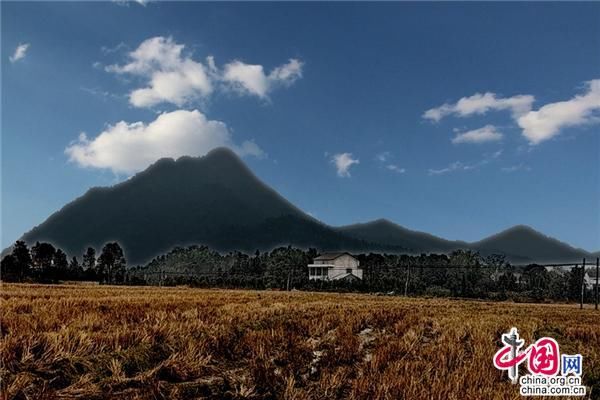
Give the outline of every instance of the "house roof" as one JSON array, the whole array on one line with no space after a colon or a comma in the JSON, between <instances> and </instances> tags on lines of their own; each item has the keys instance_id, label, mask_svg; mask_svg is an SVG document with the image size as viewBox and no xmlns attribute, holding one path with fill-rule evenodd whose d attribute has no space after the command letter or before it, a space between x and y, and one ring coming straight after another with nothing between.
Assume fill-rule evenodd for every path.
<instances>
[{"instance_id":1,"label":"house roof","mask_svg":"<svg viewBox=\"0 0 600 400\"><path fill-rule=\"evenodd\" d=\"M350 274L346 274L343 276L335 278L338 280L351 281L359 281L362 279L357 276L353 274L349 273Z\"/></svg>"},{"instance_id":2,"label":"house roof","mask_svg":"<svg viewBox=\"0 0 600 400\"><path fill-rule=\"evenodd\" d=\"M337 253L325 253L315 258L314 260L324 261L333 260L338 258L343 255L348 255L352 257L353 257L350 253L346 252L339 252Z\"/></svg>"}]
</instances>

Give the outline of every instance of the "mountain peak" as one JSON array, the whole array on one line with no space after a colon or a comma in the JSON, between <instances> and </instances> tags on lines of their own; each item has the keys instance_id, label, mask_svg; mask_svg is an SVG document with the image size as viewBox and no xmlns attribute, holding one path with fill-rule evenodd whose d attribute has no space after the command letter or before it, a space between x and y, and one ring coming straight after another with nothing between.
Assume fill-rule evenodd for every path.
<instances>
[{"instance_id":1,"label":"mountain peak","mask_svg":"<svg viewBox=\"0 0 600 400\"><path fill-rule=\"evenodd\" d=\"M266 250L280 244L320 246L319 240L332 247L340 243L348 243L355 246L360 242L339 237L338 233L310 218L258 179L231 149L217 148L200 157L163 158L129 179L111 187L94 189L70 203L23 236L25 242L48 241L61 248L70 255L82 254L88 245L98 249L108 241L116 240L122 245L130 262L134 264L146 262L156 255L168 251L173 247L194 244L205 244L217 250Z\"/></svg>"},{"instance_id":2,"label":"mountain peak","mask_svg":"<svg viewBox=\"0 0 600 400\"><path fill-rule=\"evenodd\" d=\"M464 242L451 241L443 239L427 233L411 230L384 218L381 218L368 222L339 227L338 230L355 238L377 243L403 248L412 253L431 252L446 252L465 246Z\"/></svg>"},{"instance_id":3,"label":"mountain peak","mask_svg":"<svg viewBox=\"0 0 600 400\"><path fill-rule=\"evenodd\" d=\"M237 161L241 160L240 159L238 155L231 149L227 147L218 147L209 151L204 157L204 158L209 159L219 158L224 159L233 159Z\"/></svg>"},{"instance_id":4,"label":"mountain peak","mask_svg":"<svg viewBox=\"0 0 600 400\"><path fill-rule=\"evenodd\" d=\"M197 174L203 175L208 174L221 176L225 174L230 176L241 175L247 177L254 176L235 152L228 148L223 147L213 149L203 156L182 156L176 159L168 157L160 158L144 170L138 173L133 177L129 181L141 180L148 179L160 179L159 176L164 175L170 175L172 178L185 176L189 178ZM127 180L118 185L128 182Z\"/></svg>"},{"instance_id":5,"label":"mountain peak","mask_svg":"<svg viewBox=\"0 0 600 400\"><path fill-rule=\"evenodd\" d=\"M519 224L511 227L501 232L514 232L512 233L518 232L537 233L541 233L537 231L529 225Z\"/></svg>"},{"instance_id":6,"label":"mountain peak","mask_svg":"<svg viewBox=\"0 0 600 400\"><path fill-rule=\"evenodd\" d=\"M571 262L585 256L587 252L581 249L577 249L565 243L544 234L527 225L516 225L476 242L470 244L476 249L483 253L495 252L504 253L508 255L526 255L530 261L540 262L553 261L551 262L566 261Z\"/></svg>"},{"instance_id":7,"label":"mountain peak","mask_svg":"<svg viewBox=\"0 0 600 400\"><path fill-rule=\"evenodd\" d=\"M380 225L392 225L396 226L398 225L389 220L385 218L380 218L372 221L371 220L371 224Z\"/></svg>"}]
</instances>

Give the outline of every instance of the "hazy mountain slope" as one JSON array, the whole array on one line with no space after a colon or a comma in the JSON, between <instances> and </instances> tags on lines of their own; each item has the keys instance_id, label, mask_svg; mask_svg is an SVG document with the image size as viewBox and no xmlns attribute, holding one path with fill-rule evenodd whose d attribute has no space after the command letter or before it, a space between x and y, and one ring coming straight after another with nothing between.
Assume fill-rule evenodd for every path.
<instances>
[{"instance_id":1,"label":"hazy mountain slope","mask_svg":"<svg viewBox=\"0 0 600 400\"><path fill-rule=\"evenodd\" d=\"M451 241L425 233L410 230L384 219L374 221L339 227L338 231L354 238L376 243L407 248L413 253L425 253L436 252L447 253L458 248L469 249L479 252L485 256L495 253L506 255L508 259L514 263L543 262L564 262L579 261L583 257L592 257L593 255L581 249L577 249L556 239L544 235L527 226L519 225L506 230L477 242L469 243L461 241Z\"/></svg>"},{"instance_id":2,"label":"hazy mountain slope","mask_svg":"<svg viewBox=\"0 0 600 400\"><path fill-rule=\"evenodd\" d=\"M562 261L566 262L577 261L584 257L590 257L590 254L584 250L575 248L565 243L541 233L528 226L521 225L517 225L477 242L471 243L470 246L474 249L484 253L496 252L521 256L533 261L540 262L558 262Z\"/></svg>"},{"instance_id":3,"label":"hazy mountain slope","mask_svg":"<svg viewBox=\"0 0 600 400\"><path fill-rule=\"evenodd\" d=\"M338 231L354 238L360 239L376 243L403 247L410 250L411 253L448 252L458 248L463 248L467 246L467 243L459 241L450 241L427 233L410 230L385 219L379 219L370 222L338 227Z\"/></svg>"}]
</instances>

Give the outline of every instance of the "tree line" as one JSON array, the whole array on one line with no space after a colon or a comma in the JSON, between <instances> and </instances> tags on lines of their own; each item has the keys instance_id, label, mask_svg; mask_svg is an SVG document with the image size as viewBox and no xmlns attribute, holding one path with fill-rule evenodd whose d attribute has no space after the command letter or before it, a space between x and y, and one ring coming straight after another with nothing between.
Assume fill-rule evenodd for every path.
<instances>
[{"instance_id":1,"label":"tree line","mask_svg":"<svg viewBox=\"0 0 600 400\"><path fill-rule=\"evenodd\" d=\"M486 257L469 250L456 250L449 254L425 254L417 255L372 253L355 255L363 269L363 279L348 281L341 280L327 281L309 280L308 266L319 253L316 249L304 250L292 247L281 247L268 252L256 252L252 255L239 252L232 252L223 255L205 246L192 246L185 248L175 248L171 252L157 257L145 266L134 268L130 271L138 281L150 284L214 287L288 290L292 289L372 292L407 295L450 297L483 298L496 300L535 301L551 300L560 301L577 301L581 294L582 267L565 271L549 270L541 265L514 266L502 255L493 254ZM587 288L584 296L589 302L593 297L592 290Z\"/></svg>"},{"instance_id":2,"label":"tree line","mask_svg":"<svg viewBox=\"0 0 600 400\"><path fill-rule=\"evenodd\" d=\"M61 248L55 248L52 244L44 242L37 242L30 249L24 241L16 241L11 252L3 257L1 263L1 277L4 282L30 282L53 283L61 281L94 281L111 284L126 283L127 274L126 261L123 250L117 242L106 243L97 258L95 249L89 246L81 257L81 263L75 255L69 261L67 255Z\"/></svg>"},{"instance_id":3,"label":"tree line","mask_svg":"<svg viewBox=\"0 0 600 400\"><path fill-rule=\"evenodd\" d=\"M70 280L96 281L105 284L120 284L239 288L288 290L322 290L368 292L425 296L483 298L496 300L537 301L547 300L568 301L578 300L581 294L581 281L584 270L580 267L565 271L548 270L544 266L533 264L524 267L511 265L502 255L483 256L470 250L456 250L449 254L424 254L418 255L369 253L356 255L363 270L363 280L324 281L310 280L307 266L320 254L316 249L305 250L292 247L280 247L268 252L257 251L253 254L234 252L222 254L205 246L178 247L165 254L156 257L146 265L127 268L123 250L117 242L106 243L97 258L95 249L89 247L81 257L81 264L75 255L68 263L66 253L48 243L37 243L29 249L23 241L16 241L11 253L2 258L1 272L3 281L30 282L54 282ZM588 287L584 298L592 300L592 291Z\"/></svg>"}]
</instances>

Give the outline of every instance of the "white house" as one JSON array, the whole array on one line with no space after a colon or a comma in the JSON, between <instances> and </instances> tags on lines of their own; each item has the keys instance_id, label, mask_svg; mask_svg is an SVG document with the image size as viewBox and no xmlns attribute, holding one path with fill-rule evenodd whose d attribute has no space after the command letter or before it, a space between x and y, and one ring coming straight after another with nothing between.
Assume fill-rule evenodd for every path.
<instances>
[{"instance_id":1,"label":"white house","mask_svg":"<svg viewBox=\"0 0 600 400\"><path fill-rule=\"evenodd\" d=\"M347 252L342 253L329 253L323 254L313 260L313 263L308 265L309 273L309 279L314 280L327 280L350 279L363 279L363 271L358 259L357 259Z\"/></svg>"},{"instance_id":2,"label":"white house","mask_svg":"<svg viewBox=\"0 0 600 400\"><path fill-rule=\"evenodd\" d=\"M591 269L588 269L584 277L584 284L587 289L595 289L596 285L596 273L595 268ZM599 283L600 281L600 274L598 278Z\"/></svg>"}]
</instances>

